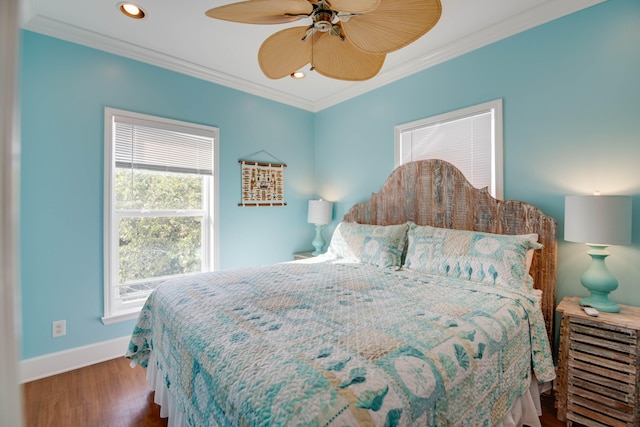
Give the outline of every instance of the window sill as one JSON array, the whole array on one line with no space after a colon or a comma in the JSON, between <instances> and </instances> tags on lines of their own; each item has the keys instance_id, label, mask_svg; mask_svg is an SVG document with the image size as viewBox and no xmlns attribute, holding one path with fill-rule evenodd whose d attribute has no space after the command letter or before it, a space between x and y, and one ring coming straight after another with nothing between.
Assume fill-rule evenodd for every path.
<instances>
[{"instance_id":1,"label":"window sill","mask_svg":"<svg viewBox=\"0 0 640 427\"><path fill-rule=\"evenodd\" d=\"M141 308L138 308L132 311L122 312L102 317L101 319L104 325L107 325L138 318Z\"/></svg>"}]
</instances>

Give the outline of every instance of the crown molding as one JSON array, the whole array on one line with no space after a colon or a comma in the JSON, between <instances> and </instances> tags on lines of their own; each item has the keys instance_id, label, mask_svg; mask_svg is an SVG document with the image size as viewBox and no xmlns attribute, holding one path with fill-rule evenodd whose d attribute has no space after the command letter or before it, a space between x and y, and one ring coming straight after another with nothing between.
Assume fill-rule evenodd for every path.
<instances>
[{"instance_id":1,"label":"crown molding","mask_svg":"<svg viewBox=\"0 0 640 427\"><path fill-rule=\"evenodd\" d=\"M340 103L416 73L493 43L570 14L606 1L607 0L569 0L565 1L552 1L524 13L498 23L490 28L471 34L452 43L442 48L431 51L428 55L414 61L381 73L372 80L363 82L358 85L345 90L338 94L321 99L314 104L316 112Z\"/></svg>"},{"instance_id":2,"label":"crown molding","mask_svg":"<svg viewBox=\"0 0 640 427\"><path fill-rule=\"evenodd\" d=\"M518 15L460 39L425 56L414 61L383 72L371 80L361 82L339 92L316 101L307 100L208 68L159 52L148 49L61 22L37 15L34 11L30 0L24 0L22 10L23 29L32 31L156 66L295 107L313 112L320 111L398 80L495 42L570 14L606 1L607 0L552 0Z\"/></svg>"},{"instance_id":3,"label":"crown molding","mask_svg":"<svg viewBox=\"0 0 640 427\"><path fill-rule=\"evenodd\" d=\"M160 67L169 70L251 94L310 111L314 109L313 103L292 95L257 84L159 52L106 36L39 15L35 15L21 28L70 42Z\"/></svg>"}]
</instances>

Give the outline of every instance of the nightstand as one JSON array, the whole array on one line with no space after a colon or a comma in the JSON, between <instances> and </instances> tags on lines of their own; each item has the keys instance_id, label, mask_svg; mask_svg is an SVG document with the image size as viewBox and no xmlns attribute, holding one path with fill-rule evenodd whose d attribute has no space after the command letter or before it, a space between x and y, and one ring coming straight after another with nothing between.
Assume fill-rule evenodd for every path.
<instances>
[{"instance_id":1,"label":"nightstand","mask_svg":"<svg viewBox=\"0 0 640 427\"><path fill-rule=\"evenodd\" d=\"M299 260L312 258L314 256L312 255L313 251L311 249L310 251L298 252L293 254L294 260Z\"/></svg>"},{"instance_id":2,"label":"nightstand","mask_svg":"<svg viewBox=\"0 0 640 427\"><path fill-rule=\"evenodd\" d=\"M598 317L590 317L580 308L578 297L567 297L557 306L557 311L562 314L558 360L558 374L555 387L557 415L559 420L566 421L569 426L574 422L589 426L636 426L640 425L639 394L640 346L640 307L635 307L620 305L621 313L600 313Z\"/></svg>"}]
</instances>

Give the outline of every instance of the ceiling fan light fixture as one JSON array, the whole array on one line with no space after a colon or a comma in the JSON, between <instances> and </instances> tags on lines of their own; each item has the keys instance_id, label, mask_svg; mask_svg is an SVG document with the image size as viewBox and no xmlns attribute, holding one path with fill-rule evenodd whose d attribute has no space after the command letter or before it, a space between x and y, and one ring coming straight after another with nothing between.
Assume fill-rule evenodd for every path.
<instances>
[{"instance_id":1,"label":"ceiling fan light fixture","mask_svg":"<svg viewBox=\"0 0 640 427\"><path fill-rule=\"evenodd\" d=\"M313 16L314 27L317 31L326 32L330 30L332 26L332 24L334 13L329 10L318 10Z\"/></svg>"},{"instance_id":2,"label":"ceiling fan light fixture","mask_svg":"<svg viewBox=\"0 0 640 427\"><path fill-rule=\"evenodd\" d=\"M133 3L127 2L119 2L118 5L119 10L125 15L131 18L136 19L143 19L146 15L145 11L137 5Z\"/></svg>"},{"instance_id":3,"label":"ceiling fan light fixture","mask_svg":"<svg viewBox=\"0 0 640 427\"><path fill-rule=\"evenodd\" d=\"M305 77L305 73L301 71L296 71L292 73L291 74L290 76L294 79L301 79Z\"/></svg>"}]
</instances>

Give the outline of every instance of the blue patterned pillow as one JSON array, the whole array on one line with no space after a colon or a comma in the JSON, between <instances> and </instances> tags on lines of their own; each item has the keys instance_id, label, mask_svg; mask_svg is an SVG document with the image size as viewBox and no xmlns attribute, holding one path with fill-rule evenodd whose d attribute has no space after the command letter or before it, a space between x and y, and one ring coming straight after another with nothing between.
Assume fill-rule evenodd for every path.
<instances>
[{"instance_id":1,"label":"blue patterned pillow","mask_svg":"<svg viewBox=\"0 0 640 427\"><path fill-rule=\"evenodd\" d=\"M521 290L533 290L531 278L528 274L527 263L527 252L531 249L540 249L542 245L529 239L525 236L501 235L471 231L446 229L427 226L419 226L410 222L408 233L408 246L405 264L407 269L436 275L459 278L490 285L494 285Z\"/></svg>"},{"instance_id":2,"label":"blue patterned pillow","mask_svg":"<svg viewBox=\"0 0 640 427\"><path fill-rule=\"evenodd\" d=\"M348 260L370 264L385 268L400 268L402 264L402 255L406 245L406 233L408 228L407 224L383 226L343 222L338 225L334 232L327 253L336 257Z\"/></svg>"}]
</instances>

